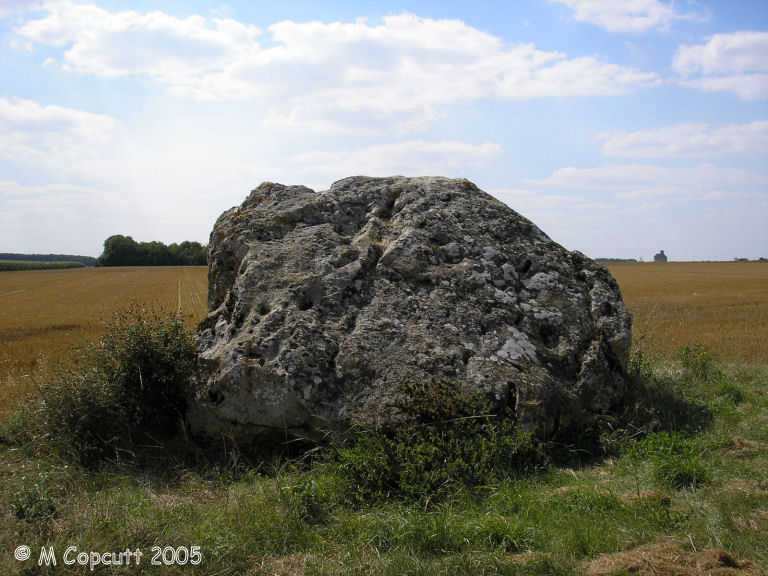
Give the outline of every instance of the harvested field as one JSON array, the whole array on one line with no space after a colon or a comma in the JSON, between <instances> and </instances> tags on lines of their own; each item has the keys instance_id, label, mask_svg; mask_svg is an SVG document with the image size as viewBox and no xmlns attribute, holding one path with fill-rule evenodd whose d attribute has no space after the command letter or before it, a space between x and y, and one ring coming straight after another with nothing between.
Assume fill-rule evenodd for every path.
<instances>
[{"instance_id":1,"label":"harvested field","mask_svg":"<svg viewBox=\"0 0 768 576\"><path fill-rule=\"evenodd\" d=\"M80 347L99 338L105 323L115 311L134 301L143 306L170 311L179 310L188 317L188 325L191 329L206 315L207 267L126 267L0 272L0 379L6 408L0 410L0 418L7 414L16 397L29 387L29 374L35 375L43 367L76 358ZM698 263L617 263L607 265L619 283L625 300L635 317L634 344L655 358L673 358L681 345L703 344L719 358L768 363L768 264L759 262Z\"/></svg>"},{"instance_id":2,"label":"harvested field","mask_svg":"<svg viewBox=\"0 0 768 576\"><path fill-rule=\"evenodd\" d=\"M187 317L187 327L192 328L206 315L207 267L127 267L123 268L85 268L57 270L12 271L0 273L0 379L4 404L0 419L29 386L30 374L33 378L43 367L75 359L83 346L98 339L105 323L115 311L135 301L138 305L162 311L179 311Z\"/></svg>"},{"instance_id":3,"label":"harvested field","mask_svg":"<svg viewBox=\"0 0 768 576\"><path fill-rule=\"evenodd\" d=\"M768 363L768 262L693 262L689 263L613 263L606 265L619 283L625 302L634 313L634 348L641 347L650 355L657 358L673 358L680 346L702 344L718 359Z\"/></svg>"}]
</instances>

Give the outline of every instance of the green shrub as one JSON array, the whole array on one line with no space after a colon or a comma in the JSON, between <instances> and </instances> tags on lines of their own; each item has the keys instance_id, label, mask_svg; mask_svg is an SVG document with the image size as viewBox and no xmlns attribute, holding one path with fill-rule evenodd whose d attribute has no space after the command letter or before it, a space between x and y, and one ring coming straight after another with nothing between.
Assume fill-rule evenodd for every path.
<instances>
[{"instance_id":1,"label":"green shrub","mask_svg":"<svg viewBox=\"0 0 768 576\"><path fill-rule=\"evenodd\" d=\"M186 407L187 390L197 370L197 354L191 334L186 330L182 317L176 313L162 319L157 313L134 307L116 313L98 343L87 348L77 367L57 376L55 380L41 387L42 399L34 419L23 415L19 421L29 423L36 420L43 438L53 441L58 447L71 452L84 464L92 464L104 459L133 460L140 448L172 438L178 432Z\"/></svg>"},{"instance_id":2,"label":"green shrub","mask_svg":"<svg viewBox=\"0 0 768 576\"><path fill-rule=\"evenodd\" d=\"M153 312L149 313L134 308L127 311L117 312L95 351L94 366L102 379L111 384L114 399L122 408L124 414L131 426L145 428L165 436L176 430L180 419L186 409L186 394L197 367L197 354L192 335L185 329L183 316L174 312L165 320Z\"/></svg>"},{"instance_id":3,"label":"green shrub","mask_svg":"<svg viewBox=\"0 0 768 576\"><path fill-rule=\"evenodd\" d=\"M52 518L56 515L56 506L53 500L38 484L27 481L18 490L13 493L10 508L16 519L30 522L40 525Z\"/></svg>"},{"instance_id":4,"label":"green shrub","mask_svg":"<svg viewBox=\"0 0 768 576\"><path fill-rule=\"evenodd\" d=\"M394 431L368 430L356 434L352 442L336 450L336 462L349 484L351 498L358 502L370 502L393 496L426 501L435 501L455 492L458 488L483 486L507 474L522 472L546 465L543 447L516 426L511 413L494 413L492 402L478 395L468 395L457 383L444 379L436 379L425 383L403 385L401 389L403 396L395 407L401 411L409 423Z\"/></svg>"}]
</instances>

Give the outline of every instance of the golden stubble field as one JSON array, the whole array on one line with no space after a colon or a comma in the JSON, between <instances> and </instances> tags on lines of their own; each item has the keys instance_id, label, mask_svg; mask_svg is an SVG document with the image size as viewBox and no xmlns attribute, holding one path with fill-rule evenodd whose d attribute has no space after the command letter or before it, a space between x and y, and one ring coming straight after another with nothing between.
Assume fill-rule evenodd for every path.
<instances>
[{"instance_id":1,"label":"golden stubble field","mask_svg":"<svg viewBox=\"0 0 768 576\"><path fill-rule=\"evenodd\" d=\"M6 417L25 392L32 386L35 378L44 378L47 370L76 359L84 346L97 341L114 312L135 302L139 306L158 311L181 312L187 319L187 326L192 329L207 313L207 267L127 267L122 268L88 268L9 272L0 272L0 409L0 419Z\"/></svg>"},{"instance_id":2,"label":"golden stubble field","mask_svg":"<svg viewBox=\"0 0 768 576\"><path fill-rule=\"evenodd\" d=\"M70 362L87 343L97 341L113 312L134 302L161 311L180 311L187 316L190 329L206 315L207 271L206 267L140 267L135 268L98 268L0 273L0 419L5 418L37 377L44 378L45 371L61 362ZM620 284L625 301L634 314L634 342L653 358L670 359L675 357L680 346L702 344L718 359L768 364L768 262L704 262L699 263L620 263L607 266Z\"/></svg>"},{"instance_id":3,"label":"golden stubble field","mask_svg":"<svg viewBox=\"0 0 768 576\"><path fill-rule=\"evenodd\" d=\"M680 346L700 344L706 347L716 359L768 364L768 262L682 262L678 263L623 263L609 264L608 268L619 283L625 302L634 314L634 344L655 358L674 358Z\"/></svg>"}]
</instances>

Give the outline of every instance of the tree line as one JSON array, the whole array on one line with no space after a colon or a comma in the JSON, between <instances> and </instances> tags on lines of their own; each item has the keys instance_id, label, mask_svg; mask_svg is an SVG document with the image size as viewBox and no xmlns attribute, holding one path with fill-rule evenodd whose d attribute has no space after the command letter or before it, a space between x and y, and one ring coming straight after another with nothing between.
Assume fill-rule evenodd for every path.
<instances>
[{"instance_id":1,"label":"tree line","mask_svg":"<svg viewBox=\"0 0 768 576\"><path fill-rule=\"evenodd\" d=\"M87 266L93 266L96 262L96 258L88 256L53 254L30 254L8 253L0 253L0 260L7 261L47 262L80 262Z\"/></svg>"},{"instance_id":2,"label":"tree line","mask_svg":"<svg viewBox=\"0 0 768 576\"><path fill-rule=\"evenodd\" d=\"M159 241L143 242L136 242L131 236L113 235L106 239L104 243L104 251L97 261L97 266L148 266L207 265L207 247L197 242L187 241L166 245Z\"/></svg>"},{"instance_id":3,"label":"tree line","mask_svg":"<svg viewBox=\"0 0 768 576\"><path fill-rule=\"evenodd\" d=\"M87 265L82 262L76 261L48 261L32 260L28 261L20 260L6 260L0 259L0 272L7 271L45 270L61 269L85 267Z\"/></svg>"}]
</instances>

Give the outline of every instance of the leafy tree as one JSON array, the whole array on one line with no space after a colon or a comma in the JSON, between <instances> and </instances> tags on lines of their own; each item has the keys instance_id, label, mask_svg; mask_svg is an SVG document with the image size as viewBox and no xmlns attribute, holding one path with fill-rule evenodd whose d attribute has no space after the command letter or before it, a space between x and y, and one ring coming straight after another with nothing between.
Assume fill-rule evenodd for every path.
<instances>
[{"instance_id":1,"label":"leafy tree","mask_svg":"<svg viewBox=\"0 0 768 576\"><path fill-rule=\"evenodd\" d=\"M148 266L207 265L207 247L197 242L185 241L180 244L174 243L168 246L158 241L136 243L131 236L112 235L104 243L104 251L97 261L97 266Z\"/></svg>"},{"instance_id":2,"label":"leafy tree","mask_svg":"<svg viewBox=\"0 0 768 576\"><path fill-rule=\"evenodd\" d=\"M177 264L171 252L167 246L160 242L156 241L150 242L143 242L139 244L141 265L150 266L161 266Z\"/></svg>"},{"instance_id":3,"label":"leafy tree","mask_svg":"<svg viewBox=\"0 0 768 576\"><path fill-rule=\"evenodd\" d=\"M114 235L106 239L104 243L104 251L97 261L100 266L131 266L140 264L140 255L139 245L130 236Z\"/></svg>"},{"instance_id":4,"label":"leafy tree","mask_svg":"<svg viewBox=\"0 0 768 576\"><path fill-rule=\"evenodd\" d=\"M172 252L175 245L176 247L175 252L182 261L188 265L207 265L207 250L205 246L197 242L185 241L178 245L174 244L171 245Z\"/></svg>"}]
</instances>

